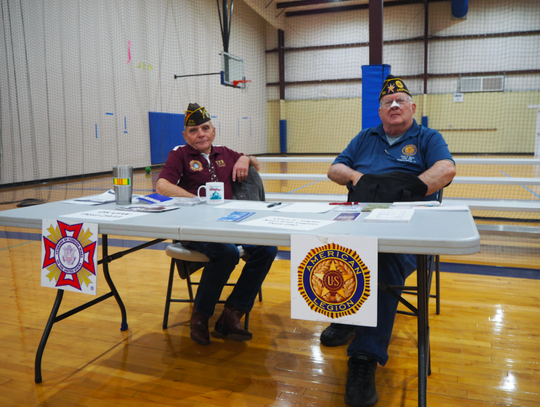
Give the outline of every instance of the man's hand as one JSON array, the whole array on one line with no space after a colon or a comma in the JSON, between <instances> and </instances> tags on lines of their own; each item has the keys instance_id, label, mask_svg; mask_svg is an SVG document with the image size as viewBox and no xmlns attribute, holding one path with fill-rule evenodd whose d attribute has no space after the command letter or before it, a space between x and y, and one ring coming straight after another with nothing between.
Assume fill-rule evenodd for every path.
<instances>
[{"instance_id":1,"label":"man's hand","mask_svg":"<svg viewBox=\"0 0 540 407\"><path fill-rule=\"evenodd\" d=\"M233 182L242 182L247 179L249 170L250 162L250 158L244 155L239 158L235 164L233 168L232 174L232 178Z\"/></svg>"},{"instance_id":2,"label":"man's hand","mask_svg":"<svg viewBox=\"0 0 540 407\"><path fill-rule=\"evenodd\" d=\"M363 175L362 173L358 172L343 164L333 164L328 171L327 175L329 179L335 182L340 185L347 185L350 180L355 186Z\"/></svg>"}]
</instances>

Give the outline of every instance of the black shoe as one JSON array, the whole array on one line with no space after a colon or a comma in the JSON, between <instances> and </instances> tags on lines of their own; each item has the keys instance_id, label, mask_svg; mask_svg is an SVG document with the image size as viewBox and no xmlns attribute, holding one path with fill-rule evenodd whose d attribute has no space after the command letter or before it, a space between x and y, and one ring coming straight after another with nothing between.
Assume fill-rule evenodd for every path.
<instances>
[{"instance_id":1,"label":"black shoe","mask_svg":"<svg viewBox=\"0 0 540 407\"><path fill-rule=\"evenodd\" d=\"M320 340L324 346L333 347L342 345L348 342L352 337L354 333L356 326L352 325L348 325L332 323L321 333Z\"/></svg>"},{"instance_id":2,"label":"black shoe","mask_svg":"<svg viewBox=\"0 0 540 407\"><path fill-rule=\"evenodd\" d=\"M378 400L378 396L375 384L375 374L377 367L377 361L368 354L359 351L349 358L348 363L349 370L346 387L345 397L344 399L346 404L356 407L366 407L375 405Z\"/></svg>"}]
</instances>

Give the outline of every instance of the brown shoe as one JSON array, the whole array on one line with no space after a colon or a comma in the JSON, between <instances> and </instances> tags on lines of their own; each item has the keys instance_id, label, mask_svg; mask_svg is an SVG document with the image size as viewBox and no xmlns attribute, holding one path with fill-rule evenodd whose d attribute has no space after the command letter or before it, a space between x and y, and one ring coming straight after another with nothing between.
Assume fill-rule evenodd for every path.
<instances>
[{"instance_id":1,"label":"brown shoe","mask_svg":"<svg viewBox=\"0 0 540 407\"><path fill-rule=\"evenodd\" d=\"M232 306L226 304L223 312L216 323L215 329L212 333L212 336L218 338L230 337L232 339L240 341L247 341L252 339L252 334L248 331L242 328L240 324L241 319L245 313Z\"/></svg>"},{"instance_id":2,"label":"brown shoe","mask_svg":"<svg viewBox=\"0 0 540 407\"><path fill-rule=\"evenodd\" d=\"M191 339L200 344L205 345L209 345L210 341L208 323L209 318L204 316L194 309L191 316L190 323L190 327L191 331L190 335Z\"/></svg>"}]
</instances>

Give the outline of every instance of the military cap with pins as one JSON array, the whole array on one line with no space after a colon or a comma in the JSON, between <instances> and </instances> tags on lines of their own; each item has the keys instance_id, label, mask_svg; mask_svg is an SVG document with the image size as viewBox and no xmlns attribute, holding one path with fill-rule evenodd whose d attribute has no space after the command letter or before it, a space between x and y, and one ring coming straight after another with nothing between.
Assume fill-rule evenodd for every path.
<instances>
[{"instance_id":1,"label":"military cap with pins","mask_svg":"<svg viewBox=\"0 0 540 407\"><path fill-rule=\"evenodd\" d=\"M211 118L209 114L204 107L199 106L197 103L190 103L187 108L185 112L185 117L184 126L197 126L201 124L205 123L211 120Z\"/></svg>"},{"instance_id":2,"label":"military cap with pins","mask_svg":"<svg viewBox=\"0 0 540 407\"><path fill-rule=\"evenodd\" d=\"M389 74L383 84L381 92L379 96L379 100L384 96L401 92L407 93L410 96L412 96L402 79Z\"/></svg>"}]
</instances>

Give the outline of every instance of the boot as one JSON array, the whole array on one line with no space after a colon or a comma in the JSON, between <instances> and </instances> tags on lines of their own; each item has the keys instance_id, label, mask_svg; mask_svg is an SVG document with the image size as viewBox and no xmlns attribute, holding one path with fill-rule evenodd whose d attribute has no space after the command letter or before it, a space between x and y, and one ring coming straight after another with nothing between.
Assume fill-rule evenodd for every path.
<instances>
[{"instance_id":1,"label":"boot","mask_svg":"<svg viewBox=\"0 0 540 407\"><path fill-rule=\"evenodd\" d=\"M208 322L209 318L201 314L194 308L190 320L190 327L191 331L190 335L191 339L200 344L205 345L210 344L209 331L208 326Z\"/></svg>"},{"instance_id":2,"label":"boot","mask_svg":"<svg viewBox=\"0 0 540 407\"><path fill-rule=\"evenodd\" d=\"M252 340L252 334L241 327L240 322L245 313L234 307L227 304L225 304L225 308L216 323L215 329L212 333L212 336L219 338L229 337L234 340L243 341Z\"/></svg>"}]
</instances>

